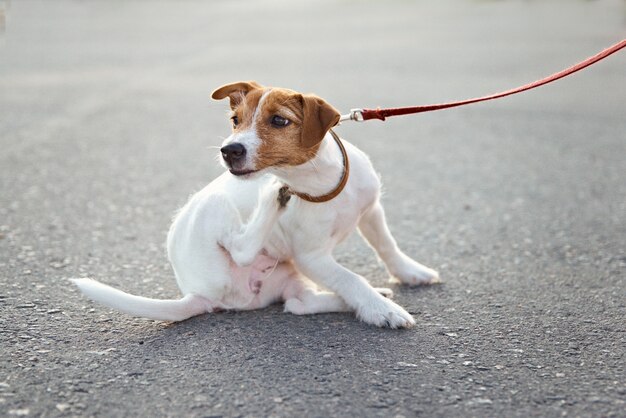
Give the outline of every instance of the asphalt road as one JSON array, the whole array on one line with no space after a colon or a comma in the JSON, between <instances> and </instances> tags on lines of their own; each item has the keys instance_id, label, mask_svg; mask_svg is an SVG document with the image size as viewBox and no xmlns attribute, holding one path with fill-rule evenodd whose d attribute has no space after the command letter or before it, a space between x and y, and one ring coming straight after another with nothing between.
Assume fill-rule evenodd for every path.
<instances>
[{"instance_id":1,"label":"asphalt road","mask_svg":"<svg viewBox=\"0 0 626 418\"><path fill-rule=\"evenodd\" d=\"M393 286L397 300L417 318L416 328L398 332L370 327L346 313L299 317L281 313L281 305L253 312L204 315L175 325L131 318L95 305L80 296L66 278L88 276L148 297L173 297L179 294L165 256L164 239L173 213L190 195L220 173L214 148L228 132L224 103L209 102L212 88L241 78L318 94L339 108L413 105L471 97L510 88L564 68L626 36L626 3L618 0L578 1L341 2L240 1L190 2L0 1L5 21L0 47L0 416L351 416L411 417L416 416L625 416L626 284L626 53L618 54L586 71L534 92L486 104L418 116L340 126L338 132L370 154L385 183L384 203L392 231L406 253L441 272L443 285L420 288ZM388 278L370 250L355 236L336 252L340 262L381 286Z\"/></svg>"}]
</instances>

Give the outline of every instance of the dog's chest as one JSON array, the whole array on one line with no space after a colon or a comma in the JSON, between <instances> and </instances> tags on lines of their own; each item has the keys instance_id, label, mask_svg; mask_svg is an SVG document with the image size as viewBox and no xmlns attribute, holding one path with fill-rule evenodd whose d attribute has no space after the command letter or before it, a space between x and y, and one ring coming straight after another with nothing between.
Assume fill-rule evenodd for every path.
<instances>
[{"instance_id":1,"label":"dog's chest","mask_svg":"<svg viewBox=\"0 0 626 418\"><path fill-rule=\"evenodd\" d=\"M335 202L323 204L311 204L298 201L291 202L285 212L278 221L269 238L265 250L272 256L282 260L292 258L299 253L303 253L326 248L331 249L337 244L349 236L355 229L364 208L359 202L347 196Z\"/></svg>"}]
</instances>

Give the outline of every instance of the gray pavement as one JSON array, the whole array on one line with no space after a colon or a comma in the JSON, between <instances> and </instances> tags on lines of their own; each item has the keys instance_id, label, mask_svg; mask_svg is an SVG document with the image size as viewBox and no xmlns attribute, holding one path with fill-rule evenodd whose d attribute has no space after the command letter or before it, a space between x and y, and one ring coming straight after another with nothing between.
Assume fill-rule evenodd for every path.
<instances>
[{"instance_id":1,"label":"gray pavement","mask_svg":"<svg viewBox=\"0 0 626 418\"><path fill-rule=\"evenodd\" d=\"M163 247L171 216L187 197L220 173L214 148L228 132L224 103L209 102L212 88L241 78L318 94L339 108L411 105L471 97L506 89L554 72L626 37L626 4L619 0L575 1L288 2L0 1L5 23L0 45L0 416L347 416L625 416L626 277L626 53L618 54L586 71L537 91L487 104L412 117L340 126L337 132L369 153L385 184L384 201L391 229L406 253L441 272L445 284L422 288L394 287L397 300L417 318L416 328L397 332L369 327L346 313L301 317L283 314L280 306L253 312L206 315L176 324L134 319L90 303L68 284L67 278L88 276L151 298L178 295ZM355 235L336 252L340 262L379 285L384 284L387 276L369 249Z\"/></svg>"}]
</instances>

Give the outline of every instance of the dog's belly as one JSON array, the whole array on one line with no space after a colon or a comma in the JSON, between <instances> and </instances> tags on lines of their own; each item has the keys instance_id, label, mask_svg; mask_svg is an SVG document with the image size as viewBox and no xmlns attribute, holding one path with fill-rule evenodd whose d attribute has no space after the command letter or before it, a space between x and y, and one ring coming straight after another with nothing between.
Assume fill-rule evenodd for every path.
<instances>
[{"instance_id":1,"label":"dog's belly","mask_svg":"<svg viewBox=\"0 0 626 418\"><path fill-rule=\"evenodd\" d=\"M224 307L228 309L242 310L257 309L280 300L284 286L284 282L287 278L281 269L277 270L278 260L262 254L258 255L250 266L241 267L236 264L229 255L224 250L224 256L228 259L231 284L228 291L219 302Z\"/></svg>"}]
</instances>

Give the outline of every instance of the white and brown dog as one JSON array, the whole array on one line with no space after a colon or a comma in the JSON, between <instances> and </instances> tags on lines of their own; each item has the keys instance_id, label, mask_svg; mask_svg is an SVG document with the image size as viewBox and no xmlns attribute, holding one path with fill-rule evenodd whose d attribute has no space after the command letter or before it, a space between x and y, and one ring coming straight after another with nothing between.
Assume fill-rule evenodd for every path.
<instances>
[{"instance_id":1,"label":"white and brown dog","mask_svg":"<svg viewBox=\"0 0 626 418\"><path fill-rule=\"evenodd\" d=\"M412 285L431 283L439 279L437 272L416 262L400 251L387 226L380 200L380 181L366 155L351 144L339 140L330 128L337 124L340 116L334 108L318 97L280 88L268 88L253 82L239 82L220 87L211 95L215 99L230 98L232 132L221 148L223 162L228 170L191 198L174 219L167 240L168 255L184 298L177 300L159 300L134 296L89 279L74 279L83 293L94 300L132 315L163 320L179 321L203 313L227 309L244 310L261 308L278 301L285 301L285 311L297 314L346 311L354 311L360 319L370 324L394 328L411 327L415 322L411 315L389 298L391 290L373 288L365 279L337 263L332 254L333 249L357 227L385 264L390 274L404 283Z\"/></svg>"}]
</instances>

